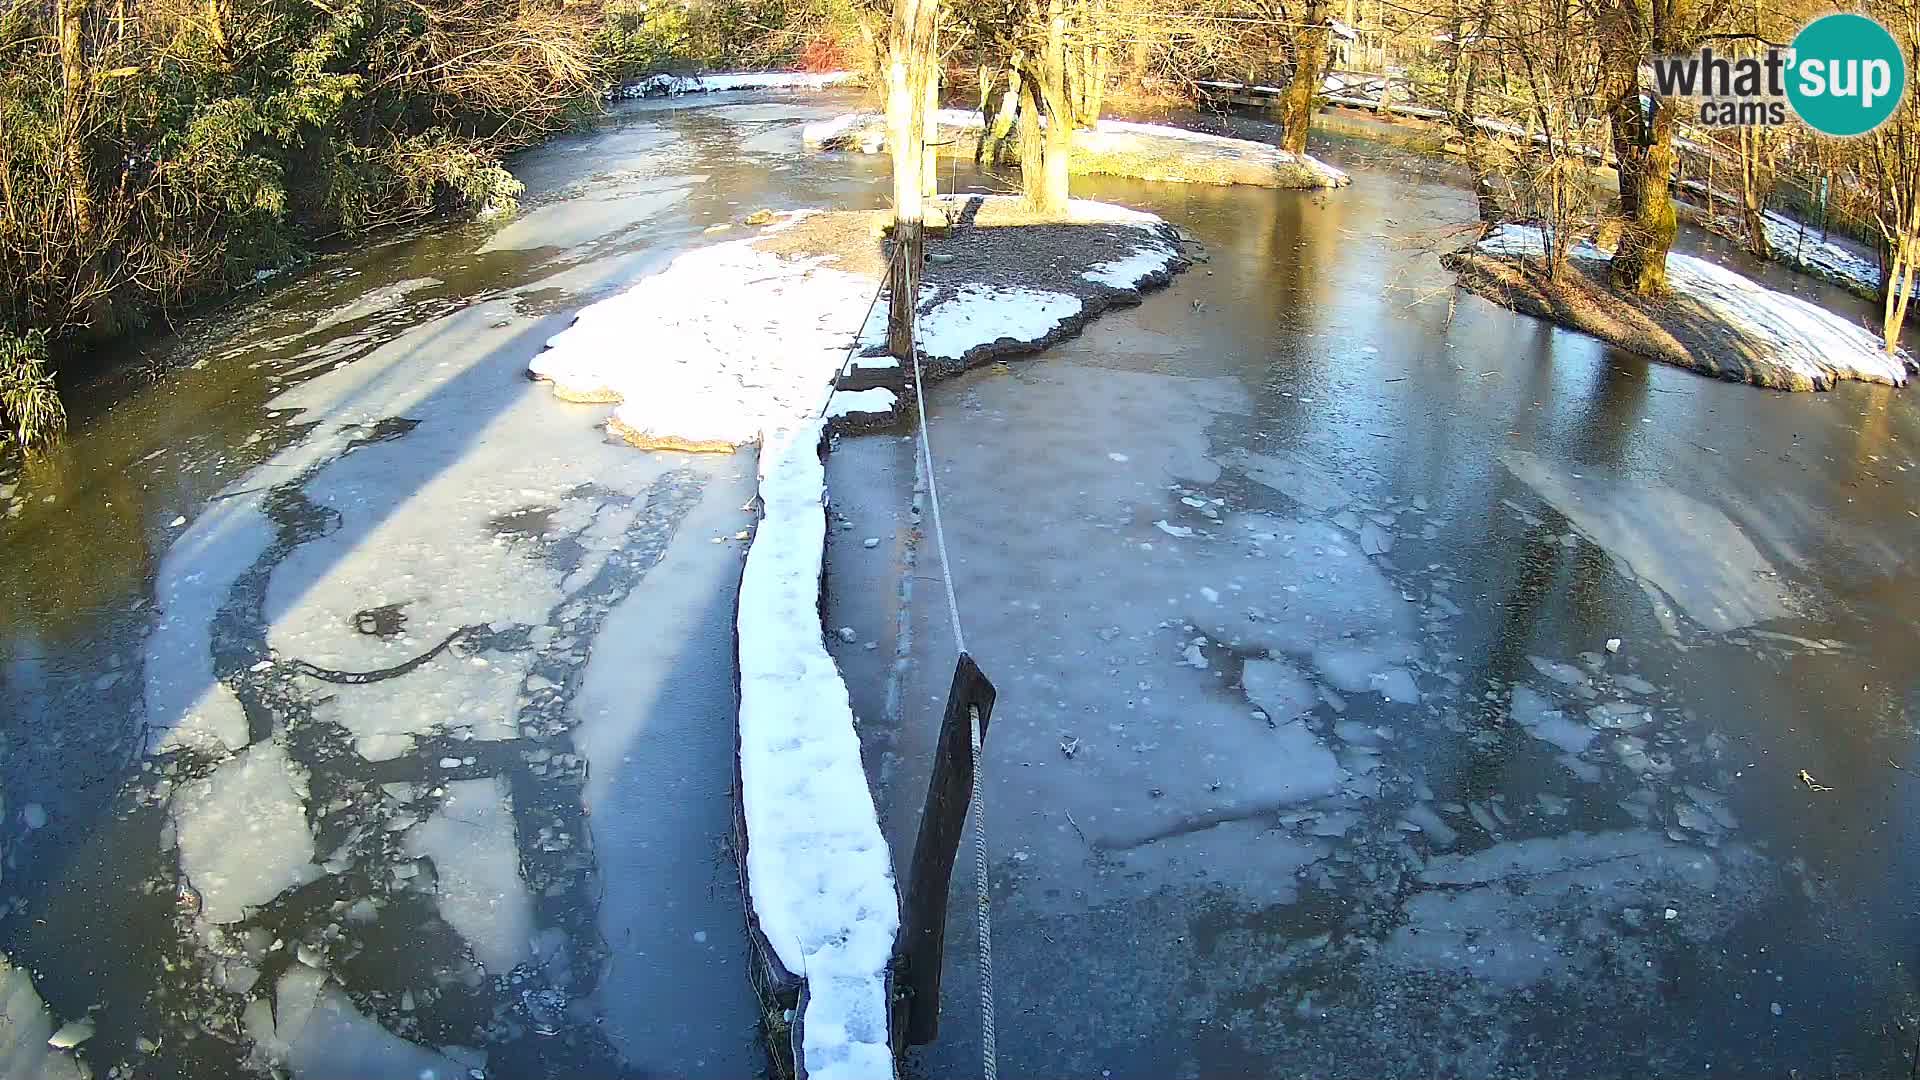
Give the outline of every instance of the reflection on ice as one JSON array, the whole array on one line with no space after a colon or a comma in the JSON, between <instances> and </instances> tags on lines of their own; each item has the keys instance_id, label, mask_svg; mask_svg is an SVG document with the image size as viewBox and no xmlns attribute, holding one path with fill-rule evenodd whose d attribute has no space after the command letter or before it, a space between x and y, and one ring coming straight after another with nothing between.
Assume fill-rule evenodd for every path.
<instances>
[{"instance_id":1,"label":"reflection on ice","mask_svg":"<svg viewBox=\"0 0 1920 1080\"><path fill-rule=\"evenodd\" d=\"M1788 616L1791 612L1776 570L1740 527L1717 508L1684 495L1654 480L1627 481L1571 472L1529 452L1513 451L1501 455L1507 468L1615 559L1625 573L1647 591L1664 626L1676 633L1682 617L1711 631L1722 632Z\"/></svg>"}]
</instances>

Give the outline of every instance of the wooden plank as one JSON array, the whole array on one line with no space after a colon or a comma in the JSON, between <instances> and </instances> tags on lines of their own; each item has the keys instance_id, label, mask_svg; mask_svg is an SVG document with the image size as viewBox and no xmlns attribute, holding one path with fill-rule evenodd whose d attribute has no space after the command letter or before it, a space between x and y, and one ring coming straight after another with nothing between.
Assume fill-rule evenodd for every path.
<instances>
[{"instance_id":1,"label":"wooden plank","mask_svg":"<svg viewBox=\"0 0 1920 1080\"><path fill-rule=\"evenodd\" d=\"M902 945L908 1001L907 1043L918 1045L933 1042L938 1033L940 988L951 875L971 799L974 770L971 741L971 714L977 711L983 746L996 691L968 654L962 653L957 660L915 845L907 890Z\"/></svg>"}]
</instances>

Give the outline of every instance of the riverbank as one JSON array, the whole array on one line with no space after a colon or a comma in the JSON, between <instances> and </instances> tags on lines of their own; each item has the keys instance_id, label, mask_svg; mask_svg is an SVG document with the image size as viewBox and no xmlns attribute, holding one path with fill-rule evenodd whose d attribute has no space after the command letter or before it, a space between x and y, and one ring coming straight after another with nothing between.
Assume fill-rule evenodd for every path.
<instances>
[{"instance_id":1,"label":"riverbank","mask_svg":"<svg viewBox=\"0 0 1920 1080\"><path fill-rule=\"evenodd\" d=\"M1888 354L1873 334L1824 308L1762 286L1729 269L1683 253L1670 253L1667 264L1669 295L1655 300L1621 292L1607 283L1606 254L1585 240L1571 247L1566 269L1557 279L1549 276L1542 258L1545 243L1538 228L1506 224L1473 246L1441 256L1443 265L1459 274L1462 284L1497 303L1583 331L1642 356L1728 380L1781 390L1827 390L1845 379L1904 387L1917 367L1911 354Z\"/></svg>"}]
</instances>

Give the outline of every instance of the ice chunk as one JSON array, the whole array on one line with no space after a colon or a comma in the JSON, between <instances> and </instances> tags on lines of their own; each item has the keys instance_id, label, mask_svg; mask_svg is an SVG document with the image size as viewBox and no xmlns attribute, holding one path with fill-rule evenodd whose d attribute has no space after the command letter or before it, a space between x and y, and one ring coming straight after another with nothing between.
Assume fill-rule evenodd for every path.
<instances>
[{"instance_id":1,"label":"ice chunk","mask_svg":"<svg viewBox=\"0 0 1920 1080\"><path fill-rule=\"evenodd\" d=\"M1396 667L1369 674L1369 686L1390 701L1402 704L1418 704L1420 697L1416 684L1411 674L1403 668Z\"/></svg>"},{"instance_id":2,"label":"ice chunk","mask_svg":"<svg viewBox=\"0 0 1920 1080\"><path fill-rule=\"evenodd\" d=\"M447 782L445 800L432 816L409 832L403 849L410 858L427 857L434 863L440 915L470 944L476 958L493 975L507 975L515 965L531 959L529 945L533 927L532 899L521 876L510 788L503 777Z\"/></svg>"},{"instance_id":3,"label":"ice chunk","mask_svg":"<svg viewBox=\"0 0 1920 1080\"><path fill-rule=\"evenodd\" d=\"M340 1077L390 1077L399 1080L452 1080L466 1075L466 1069L453 1060L401 1038L359 1012L339 987L328 983L326 974L295 962L280 979L273 1002L262 996L249 1003L242 1020L258 1056L289 1068L297 1080L329 1080Z\"/></svg>"},{"instance_id":4,"label":"ice chunk","mask_svg":"<svg viewBox=\"0 0 1920 1080\"><path fill-rule=\"evenodd\" d=\"M1267 714L1275 723L1283 723L1311 711L1319 699L1312 684L1290 662L1271 660L1246 660L1242 673L1242 686L1251 702Z\"/></svg>"},{"instance_id":5,"label":"ice chunk","mask_svg":"<svg viewBox=\"0 0 1920 1080\"><path fill-rule=\"evenodd\" d=\"M34 987L28 972L11 964L4 955L0 955L0 1075L12 1080L82 1080L85 1074L72 1054L50 1044L54 1031L52 1015Z\"/></svg>"},{"instance_id":6,"label":"ice chunk","mask_svg":"<svg viewBox=\"0 0 1920 1080\"><path fill-rule=\"evenodd\" d=\"M1256 482L1284 494L1306 509L1321 513L1340 508L1351 501L1351 496L1336 480L1330 471L1300 452L1288 450L1267 454L1241 450L1227 456L1226 463L1239 469Z\"/></svg>"},{"instance_id":7,"label":"ice chunk","mask_svg":"<svg viewBox=\"0 0 1920 1080\"><path fill-rule=\"evenodd\" d=\"M178 790L172 803L182 871L200 895L202 917L211 924L230 923L243 917L248 908L264 904L286 890L316 879L320 872L313 862L313 838L306 816L307 779L304 770L290 761L280 743L269 741L256 744L220 765L208 778Z\"/></svg>"},{"instance_id":8,"label":"ice chunk","mask_svg":"<svg viewBox=\"0 0 1920 1080\"><path fill-rule=\"evenodd\" d=\"M1774 568L1735 522L1715 506L1693 499L1655 481L1609 477L1590 471L1577 476L1535 455L1514 450L1502 455L1503 464L1598 545L1607 550L1624 572L1650 595L1664 624L1671 632L1677 629L1670 605L1708 630L1722 632L1790 615Z\"/></svg>"},{"instance_id":9,"label":"ice chunk","mask_svg":"<svg viewBox=\"0 0 1920 1080\"><path fill-rule=\"evenodd\" d=\"M1444 850L1452 847L1457 843L1458 833L1440 817L1428 803L1420 802L1411 806L1404 815L1407 821L1419 827L1421 831L1433 840L1435 849Z\"/></svg>"}]
</instances>

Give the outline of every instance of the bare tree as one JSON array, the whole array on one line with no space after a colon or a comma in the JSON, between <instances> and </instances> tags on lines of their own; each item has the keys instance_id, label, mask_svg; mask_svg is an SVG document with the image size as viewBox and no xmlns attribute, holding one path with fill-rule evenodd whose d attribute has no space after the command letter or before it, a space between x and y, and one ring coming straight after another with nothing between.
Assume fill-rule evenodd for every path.
<instances>
[{"instance_id":1,"label":"bare tree","mask_svg":"<svg viewBox=\"0 0 1920 1080\"><path fill-rule=\"evenodd\" d=\"M1882 261L1883 338L1888 354L1896 352L1915 288L1920 281L1920 108L1911 89L1892 117L1865 140L1868 187L1879 196L1875 218L1882 234ZM1920 66L1920 4L1912 0L1886 0L1875 14L1900 38L1907 53L1909 79Z\"/></svg>"}]
</instances>

